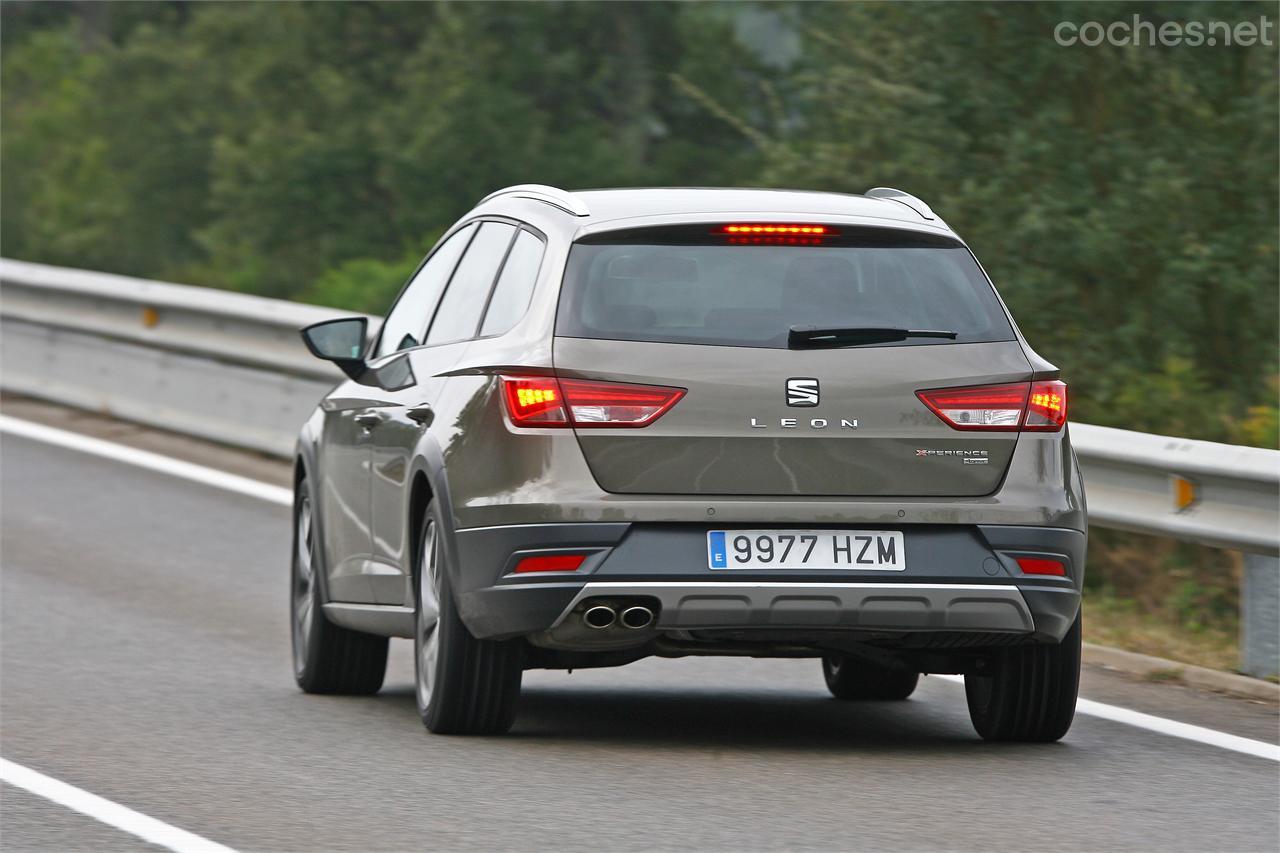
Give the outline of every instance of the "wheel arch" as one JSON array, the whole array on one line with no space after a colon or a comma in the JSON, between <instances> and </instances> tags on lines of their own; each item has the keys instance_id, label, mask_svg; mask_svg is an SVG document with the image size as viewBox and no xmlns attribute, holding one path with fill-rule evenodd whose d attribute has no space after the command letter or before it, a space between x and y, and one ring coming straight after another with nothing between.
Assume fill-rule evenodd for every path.
<instances>
[{"instance_id":1,"label":"wheel arch","mask_svg":"<svg viewBox=\"0 0 1280 853\"><path fill-rule=\"evenodd\" d=\"M312 558L316 563L316 582L319 587L321 602L329 602L327 556L325 552L324 522L322 506L314 490L318 487L319 474L317 469L315 440L309 420L301 429L296 443L293 464L293 506L291 510L291 527L293 531L291 551L292 557L296 560L297 536L297 499L299 488L304 479L311 483L312 493L312 524L316 532L316 546Z\"/></svg>"},{"instance_id":2,"label":"wheel arch","mask_svg":"<svg viewBox=\"0 0 1280 853\"><path fill-rule=\"evenodd\" d=\"M409 533L410 557L409 573L416 584L419 568L419 552L423 513L433 501L438 505L443 523L440 538L445 557L444 565L456 590L459 579L459 572L454 531L454 516L443 455L435 441L428 438L420 446L412 465L405 509L407 516L406 529Z\"/></svg>"}]
</instances>

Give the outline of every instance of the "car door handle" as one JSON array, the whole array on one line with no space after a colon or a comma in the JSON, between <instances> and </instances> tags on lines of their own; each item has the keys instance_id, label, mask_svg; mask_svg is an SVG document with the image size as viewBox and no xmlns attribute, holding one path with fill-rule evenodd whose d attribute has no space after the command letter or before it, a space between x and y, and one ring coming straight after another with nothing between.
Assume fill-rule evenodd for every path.
<instances>
[{"instance_id":1,"label":"car door handle","mask_svg":"<svg viewBox=\"0 0 1280 853\"><path fill-rule=\"evenodd\" d=\"M407 416L412 420L424 426L429 425L433 419L434 415L430 406L425 404L408 409Z\"/></svg>"},{"instance_id":2,"label":"car door handle","mask_svg":"<svg viewBox=\"0 0 1280 853\"><path fill-rule=\"evenodd\" d=\"M380 424L384 420L384 416L379 413L362 413L354 417L355 423L366 430L371 430Z\"/></svg>"}]
</instances>

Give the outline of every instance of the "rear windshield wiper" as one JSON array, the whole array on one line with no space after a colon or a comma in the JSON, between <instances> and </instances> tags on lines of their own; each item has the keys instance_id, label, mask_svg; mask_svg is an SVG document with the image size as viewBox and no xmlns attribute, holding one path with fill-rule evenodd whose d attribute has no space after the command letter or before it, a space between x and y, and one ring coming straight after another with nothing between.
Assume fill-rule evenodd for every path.
<instances>
[{"instance_id":1,"label":"rear windshield wiper","mask_svg":"<svg viewBox=\"0 0 1280 853\"><path fill-rule=\"evenodd\" d=\"M791 326L788 337L788 347L793 349L854 346L867 344L903 341L909 338L922 338L957 339L958 332L948 330L931 330L884 327L835 327Z\"/></svg>"}]
</instances>

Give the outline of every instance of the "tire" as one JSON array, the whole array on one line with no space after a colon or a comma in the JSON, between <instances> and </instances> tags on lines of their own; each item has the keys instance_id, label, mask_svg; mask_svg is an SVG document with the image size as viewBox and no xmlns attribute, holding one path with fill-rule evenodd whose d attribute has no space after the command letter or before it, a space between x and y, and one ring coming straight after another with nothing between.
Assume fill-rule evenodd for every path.
<instances>
[{"instance_id":1,"label":"tire","mask_svg":"<svg viewBox=\"0 0 1280 853\"><path fill-rule=\"evenodd\" d=\"M290 614L292 630L293 668L298 686L306 693L321 694L370 695L378 692L384 680L389 638L349 630L329 622L322 610L323 601L319 585L318 539L309 484L304 478L297 486L294 504L294 536L291 578Z\"/></svg>"},{"instance_id":2,"label":"tire","mask_svg":"<svg viewBox=\"0 0 1280 853\"><path fill-rule=\"evenodd\" d=\"M436 734L498 734L508 731L515 719L523 670L523 648L518 641L495 641L475 639L462 622L455 602L439 534L445 527L437 505L433 500L425 512L420 533L415 589L415 694L419 713L426 728Z\"/></svg>"},{"instance_id":3,"label":"tire","mask_svg":"<svg viewBox=\"0 0 1280 853\"><path fill-rule=\"evenodd\" d=\"M1021 646L1003 649L996 658L990 675L966 674L965 679L966 695L972 723L981 738L994 741L1053 742L1064 736L1072 724L1078 694L1081 654L1081 615L1078 616L1061 643Z\"/></svg>"},{"instance_id":4,"label":"tire","mask_svg":"<svg viewBox=\"0 0 1280 853\"><path fill-rule=\"evenodd\" d=\"M827 687L835 698L846 701L861 700L905 700L915 691L920 673L878 666L847 655L830 654L824 656L822 662L823 672Z\"/></svg>"}]
</instances>

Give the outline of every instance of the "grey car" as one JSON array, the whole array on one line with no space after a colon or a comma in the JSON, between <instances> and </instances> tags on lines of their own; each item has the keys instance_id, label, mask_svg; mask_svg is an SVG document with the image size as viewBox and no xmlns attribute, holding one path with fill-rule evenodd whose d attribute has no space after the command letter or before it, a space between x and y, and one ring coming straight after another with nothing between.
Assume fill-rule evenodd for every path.
<instances>
[{"instance_id":1,"label":"grey car","mask_svg":"<svg viewBox=\"0 0 1280 853\"><path fill-rule=\"evenodd\" d=\"M1053 741L1068 731L1077 698L1086 538L1085 498L1066 423L1068 397L1058 369L1030 349L971 250L922 200L899 190L878 187L862 195L749 189L618 189L572 192L524 184L490 194L446 233L407 283L375 336L361 317L335 319L303 330L308 347L346 373L301 430L297 448L291 602L295 675L307 693L372 694L382 687L390 636L414 639L417 705L427 729L440 733L495 733L513 725L524 669L620 666L650 656L722 655L813 658L837 700L903 700L924 673L963 673L972 724L986 740Z\"/></svg>"}]
</instances>

